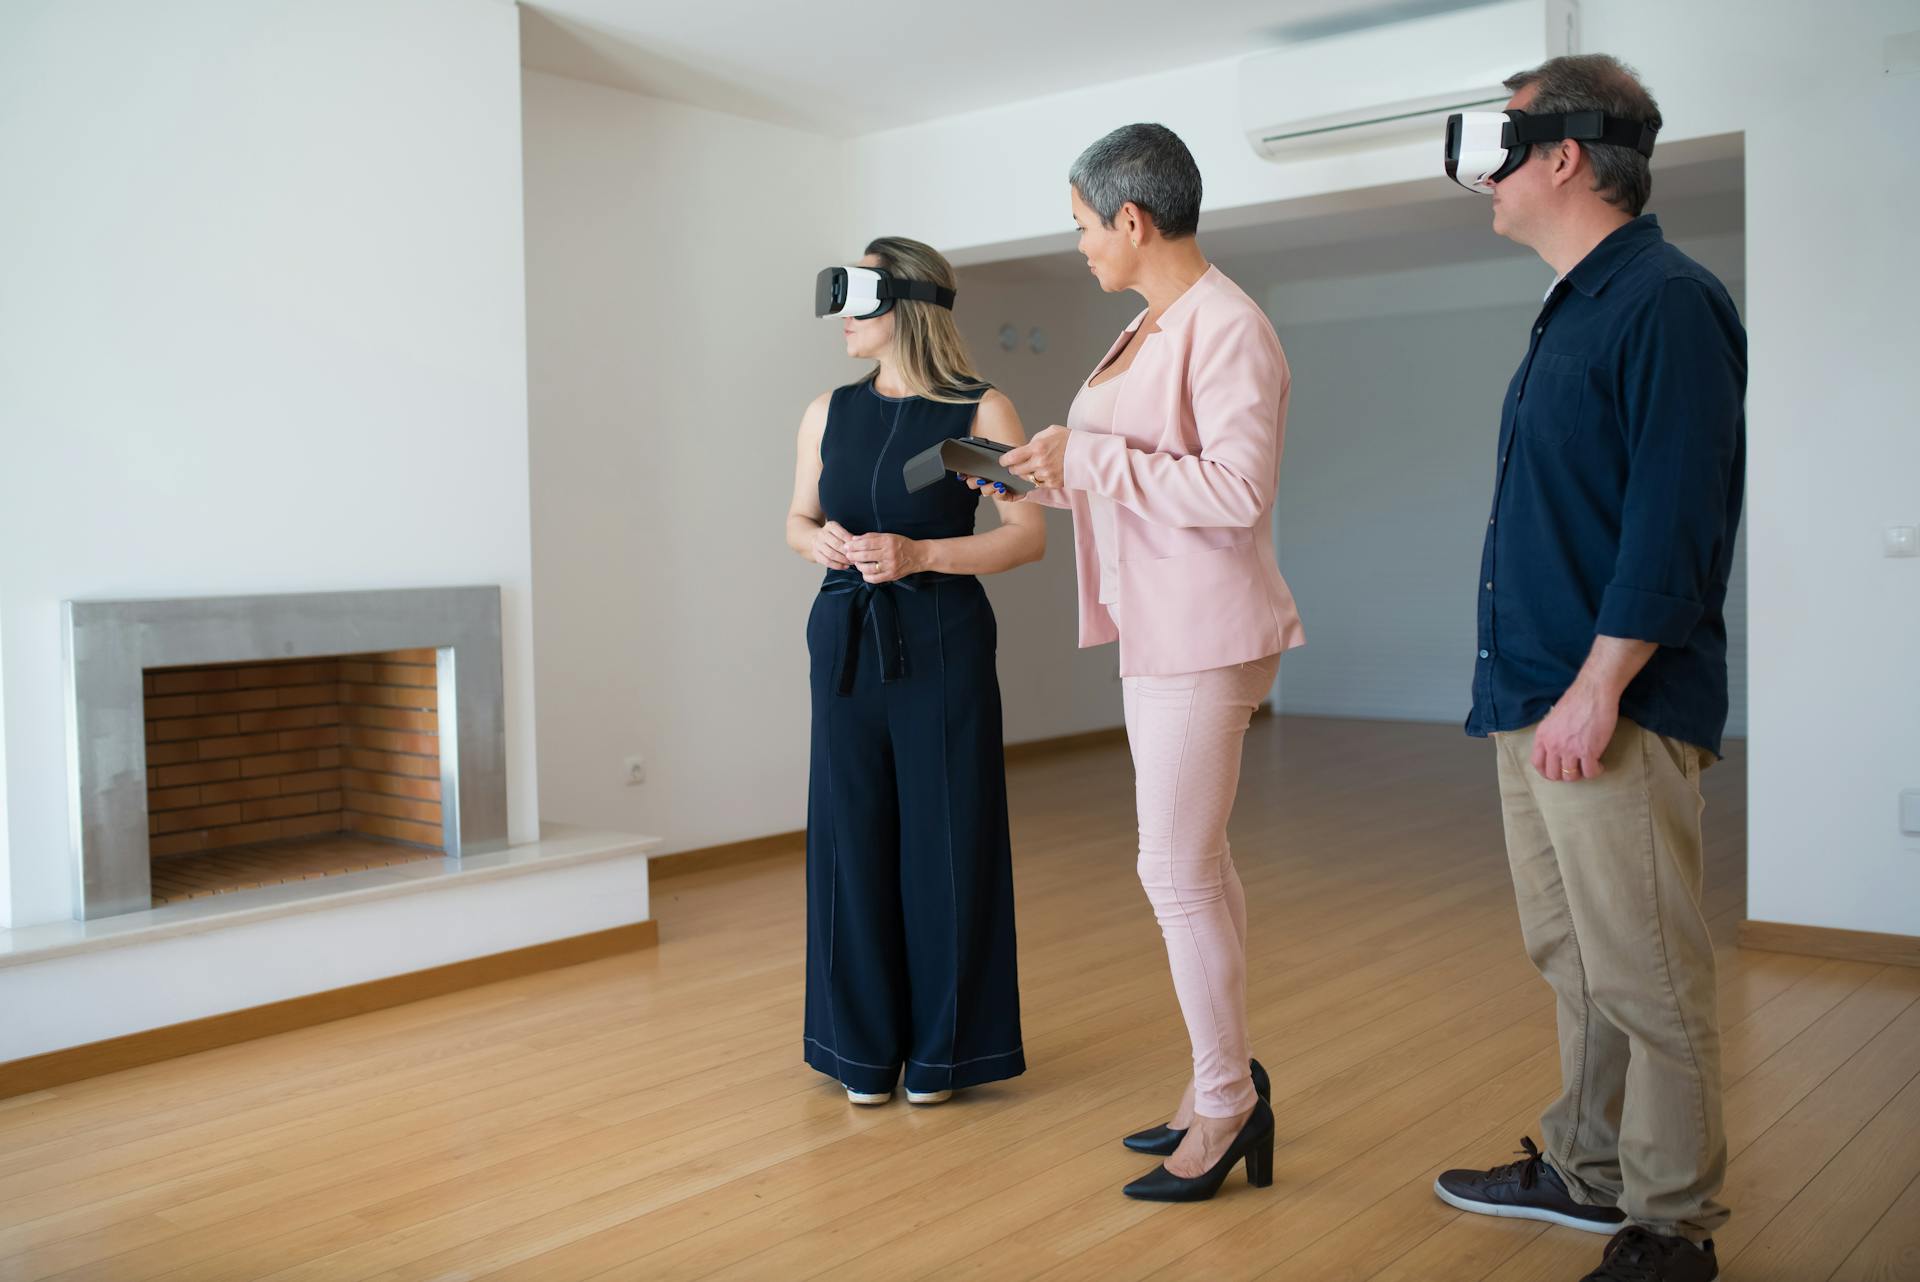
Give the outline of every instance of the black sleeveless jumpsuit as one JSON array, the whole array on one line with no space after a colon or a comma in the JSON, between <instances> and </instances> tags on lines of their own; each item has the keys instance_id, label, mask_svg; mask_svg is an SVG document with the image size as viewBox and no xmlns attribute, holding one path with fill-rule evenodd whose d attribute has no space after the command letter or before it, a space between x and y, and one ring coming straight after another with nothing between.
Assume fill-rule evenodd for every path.
<instances>
[{"instance_id":1,"label":"black sleeveless jumpsuit","mask_svg":"<svg viewBox=\"0 0 1920 1282\"><path fill-rule=\"evenodd\" d=\"M863 1094L892 1091L904 1065L906 1089L927 1092L977 1085L1023 1073L1000 697L995 667L996 625L985 591L975 577L924 573L887 584L867 585L856 570L828 572L808 621L812 700L811 767L807 848L808 920L805 1051L808 1064ZM954 478L909 495L901 478L904 460L942 440L971 433L978 404L882 397L869 380L834 391L821 448L820 500L823 512L854 535L884 531L917 540L972 535L979 496Z\"/></svg>"}]
</instances>

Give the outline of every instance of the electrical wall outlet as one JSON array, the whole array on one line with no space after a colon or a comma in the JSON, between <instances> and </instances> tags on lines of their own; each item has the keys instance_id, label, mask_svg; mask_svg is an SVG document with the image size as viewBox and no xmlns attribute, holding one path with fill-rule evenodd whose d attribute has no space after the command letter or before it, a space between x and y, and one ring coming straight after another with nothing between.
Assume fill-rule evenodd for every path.
<instances>
[{"instance_id":1,"label":"electrical wall outlet","mask_svg":"<svg viewBox=\"0 0 1920 1282\"><path fill-rule=\"evenodd\" d=\"M637 756L630 756L625 759L625 770L624 783L628 786L636 786L646 783L646 763L644 758Z\"/></svg>"}]
</instances>

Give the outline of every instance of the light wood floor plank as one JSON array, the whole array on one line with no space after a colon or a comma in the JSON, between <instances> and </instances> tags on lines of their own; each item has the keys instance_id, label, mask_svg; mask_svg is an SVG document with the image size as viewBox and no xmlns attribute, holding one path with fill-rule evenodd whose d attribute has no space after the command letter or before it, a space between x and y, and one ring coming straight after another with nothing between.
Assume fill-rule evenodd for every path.
<instances>
[{"instance_id":1,"label":"light wood floor plank","mask_svg":"<svg viewBox=\"0 0 1920 1282\"><path fill-rule=\"evenodd\" d=\"M1830 1282L1920 1282L1920 1177L1916 1177L1832 1276Z\"/></svg>"}]
</instances>

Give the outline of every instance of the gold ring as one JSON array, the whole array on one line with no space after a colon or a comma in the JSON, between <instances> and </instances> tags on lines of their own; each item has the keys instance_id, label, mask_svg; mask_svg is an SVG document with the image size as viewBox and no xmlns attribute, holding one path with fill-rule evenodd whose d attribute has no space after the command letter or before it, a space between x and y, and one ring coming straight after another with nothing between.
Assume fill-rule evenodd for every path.
<instances>
[{"instance_id":1,"label":"gold ring","mask_svg":"<svg viewBox=\"0 0 1920 1282\"><path fill-rule=\"evenodd\" d=\"M1580 771L1576 769L1563 769L1563 777L1570 778L1578 777Z\"/></svg>"}]
</instances>

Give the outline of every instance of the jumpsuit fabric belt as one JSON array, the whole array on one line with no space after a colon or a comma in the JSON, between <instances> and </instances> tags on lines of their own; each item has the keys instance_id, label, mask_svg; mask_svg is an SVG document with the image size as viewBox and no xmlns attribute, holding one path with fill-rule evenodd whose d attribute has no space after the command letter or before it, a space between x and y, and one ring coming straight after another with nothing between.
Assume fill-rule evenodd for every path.
<instances>
[{"instance_id":1,"label":"jumpsuit fabric belt","mask_svg":"<svg viewBox=\"0 0 1920 1282\"><path fill-rule=\"evenodd\" d=\"M857 675L860 647L856 641L868 622L872 623L882 666L881 680L889 684L907 675L907 659L895 598L896 591L919 592L923 586L962 577L934 572L925 572L878 584L867 583L856 571L834 570L827 575L820 589L821 594L848 597L846 640L838 665L837 692L840 697L851 696Z\"/></svg>"}]
</instances>

